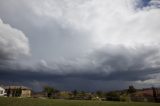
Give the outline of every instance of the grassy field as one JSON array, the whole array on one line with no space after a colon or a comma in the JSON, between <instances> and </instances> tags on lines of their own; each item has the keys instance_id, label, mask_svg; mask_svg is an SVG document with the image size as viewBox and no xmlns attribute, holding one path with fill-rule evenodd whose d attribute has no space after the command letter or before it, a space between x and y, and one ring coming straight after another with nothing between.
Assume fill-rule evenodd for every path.
<instances>
[{"instance_id":1,"label":"grassy field","mask_svg":"<svg viewBox=\"0 0 160 106\"><path fill-rule=\"evenodd\" d=\"M146 103L130 102L116 102L100 101L88 101L72 100L62 100L46 99L41 99L25 98L0 98L0 106L160 106L160 104L156 103Z\"/></svg>"}]
</instances>

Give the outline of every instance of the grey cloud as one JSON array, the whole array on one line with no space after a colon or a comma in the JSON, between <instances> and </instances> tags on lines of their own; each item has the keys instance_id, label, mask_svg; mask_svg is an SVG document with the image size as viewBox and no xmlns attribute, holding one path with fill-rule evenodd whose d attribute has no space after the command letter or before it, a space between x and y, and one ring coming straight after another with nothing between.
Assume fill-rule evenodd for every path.
<instances>
[{"instance_id":1,"label":"grey cloud","mask_svg":"<svg viewBox=\"0 0 160 106\"><path fill-rule=\"evenodd\" d=\"M125 0L119 1L101 0L103 1L91 0L80 2L83 0L67 0L63 1L55 0L29 0L31 1L19 0L2 0L0 3L0 18L3 20L2 25L8 28L7 32L14 31L15 38L6 36L7 34L1 31L0 34L4 35L5 42L9 41L8 44L13 46L3 46L7 43L3 43L1 35L0 36L0 80L7 81L12 81L23 83L37 82L42 83L54 84L60 88L69 88L73 89L75 87L80 88L91 89L96 86L100 86L100 88L107 88L106 82L113 88L119 87L118 81L124 83L123 87L126 87L130 82L139 81L139 80L144 81L152 78L152 74L160 73L159 71L160 67L159 47L159 19L158 0L148 0L148 2L143 2L140 8L143 9L137 12L129 8L132 8L133 4L128 0L128 6L127 8ZM30 60L15 60L20 54L27 55L29 50L27 38L29 39L32 53ZM134 2L139 0L131 0ZM9 23L9 25L3 24L5 23ZM144 10L148 8L148 11ZM17 48L14 51L13 48Z\"/></svg>"},{"instance_id":2,"label":"grey cloud","mask_svg":"<svg viewBox=\"0 0 160 106\"><path fill-rule=\"evenodd\" d=\"M159 50L159 45L157 48L156 46L150 47L144 46L136 48L125 47L121 45L117 46L113 45L106 45L106 46L93 52L86 57L84 57L88 59L88 62L84 64L83 61L79 61L83 58L74 61L61 64L55 63L47 63L43 61L36 65L32 67L24 67L20 69L19 67L15 70L1 70L0 76L0 80L9 81L11 77L14 81L21 82L29 82L36 81L48 83L53 83L53 85L64 88L68 89L73 88L79 88L80 85L82 89L92 89L86 85L91 84L90 86L94 86L94 82L104 82L103 85L106 82L113 82L117 81L128 82L140 81L144 81L150 79L152 79L152 75L155 74L160 73L159 68L160 70L159 63ZM110 85L115 87L117 83L114 84ZM53 65L49 65L51 64L55 64ZM62 84L57 84L60 83ZM70 83L72 84L67 84ZM84 88L82 87L85 86Z\"/></svg>"},{"instance_id":3,"label":"grey cloud","mask_svg":"<svg viewBox=\"0 0 160 106\"><path fill-rule=\"evenodd\" d=\"M23 31L23 32L28 38L30 42L30 46L32 54L32 59L34 60L43 59L51 61L55 61L59 60L63 58L76 58L77 56L85 54L88 48L90 48L94 45L91 43L89 33L85 31L79 31L70 26L64 25L61 21L57 21L56 19L49 17L40 16L36 14L30 2L36 2L34 1L27 2L23 0L18 0L18 4L16 3L12 3L12 1L3 1L0 5L0 10L1 16L4 21L4 22L9 23L13 26ZM17 18L12 18L12 17L20 16Z\"/></svg>"},{"instance_id":4,"label":"grey cloud","mask_svg":"<svg viewBox=\"0 0 160 106\"><path fill-rule=\"evenodd\" d=\"M148 67L153 67L151 66L157 63L154 63L160 61L156 58L159 58L159 46L145 46L131 47L126 47L122 45L117 46L115 45L107 45L107 46L98 50L94 53L91 56L91 60L95 62L97 64L99 64L98 67L102 67L102 68L106 67L107 70L105 71L109 71L109 68L111 68L111 71L122 70L126 71L129 70L142 69Z\"/></svg>"}]
</instances>

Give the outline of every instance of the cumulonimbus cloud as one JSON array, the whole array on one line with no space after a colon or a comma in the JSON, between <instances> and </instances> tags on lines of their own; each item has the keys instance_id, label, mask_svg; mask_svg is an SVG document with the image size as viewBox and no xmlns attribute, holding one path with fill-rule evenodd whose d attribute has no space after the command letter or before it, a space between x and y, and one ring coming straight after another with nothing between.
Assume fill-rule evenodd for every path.
<instances>
[{"instance_id":1,"label":"cumulonimbus cloud","mask_svg":"<svg viewBox=\"0 0 160 106\"><path fill-rule=\"evenodd\" d=\"M160 50L160 29L159 31L160 25L160 8L160 0L93 0L29 0L29 1L21 0L17 0L19 4L15 3L13 7L18 5L20 9L22 4L29 9L26 9L33 15L26 18L28 21L34 24L32 29L33 29L38 26L42 27L44 31L48 32L50 35L54 36L55 32L58 33L55 38L60 40L56 43L55 51L62 47L61 46L63 42L63 36L59 37L59 35L64 34L68 34L64 31L74 32L72 37L81 36L84 34L82 38L79 42L74 43L70 40L71 45L82 46L84 35L89 38L87 42L92 42L91 45L93 46L87 46L87 43L85 43L85 49L82 49L86 52L85 56L81 55L81 50L76 49L79 54L77 58L72 60L66 59L57 63L45 61L45 59L37 64L37 63L31 65L26 67L23 63L20 69L18 66L18 70L24 70L24 74L16 71L9 75L14 77L18 76L21 78L25 78L25 80L32 80L36 79L41 81L52 80L60 78L64 79L71 78L75 78L92 80L101 81L113 80L134 81L154 79L152 75L159 73L160 65ZM52 32L52 28L50 24L54 24L54 22L58 23L57 27L61 27L66 30L59 30ZM27 54L22 49L23 53L19 52L7 52L9 56L18 56L14 54ZM73 51L73 47L67 48L68 46L60 52ZM7 71L2 73L5 80L9 72ZM28 12L24 12L22 8L22 11L17 12L17 14L24 13L26 17ZM71 40L70 36L64 36ZM38 46L41 47L45 42ZM42 33L38 32L37 36ZM49 43L48 47L53 44ZM12 8L10 10L17 11ZM93 50L90 52L88 53L88 50ZM43 33L42 37L46 33ZM59 33L61 31L64 33ZM42 29L36 30L38 31ZM2 49L3 51L6 49ZM18 80L20 79L14 78ZM20 47L16 46L18 48Z\"/></svg>"},{"instance_id":2,"label":"cumulonimbus cloud","mask_svg":"<svg viewBox=\"0 0 160 106\"><path fill-rule=\"evenodd\" d=\"M81 60L79 57L73 61L67 60L54 65L48 65L46 61L45 66L38 65L32 66L37 68L30 68L30 70L46 70L46 72L57 73L69 74L80 73L110 73L118 71L129 71L135 69L140 70L145 67L146 69L154 67L159 67L158 60L155 58L160 58L157 56L159 53L159 42L160 38L159 35L160 31L159 29L160 25L159 20L160 14L160 10L157 6L159 1L152 0L145 2L145 6L143 0L123 0L119 1L115 0L112 1L108 0L103 0L99 1L95 0L61 0L63 1L55 0L47 0L45 1L41 0L38 2L35 0L30 2L26 2L26 4L31 9L33 13L39 17L49 17L49 19L55 21L64 27L68 27L72 30L77 30L81 32L87 32L89 37L92 42L94 42L92 48L93 52L86 56L82 56ZM153 60L146 61L149 57Z\"/></svg>"}]
</instances>

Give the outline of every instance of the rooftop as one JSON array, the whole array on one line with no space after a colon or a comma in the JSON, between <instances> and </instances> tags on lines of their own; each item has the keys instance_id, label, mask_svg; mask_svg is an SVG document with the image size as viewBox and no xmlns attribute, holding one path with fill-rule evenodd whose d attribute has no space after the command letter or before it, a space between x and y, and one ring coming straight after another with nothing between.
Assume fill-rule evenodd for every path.
<instances>
[{"instance_id":1,"label":"rooftop","mask_svg":"<svg viewBox=\"0 0 160 106\"><path fill-rule=\"evenodd\" d=\"M2 88L7 89L20 89L18 88L25 90L30 90L30 88L23 86L5 86Z\"/></svg>"}]
</instances>

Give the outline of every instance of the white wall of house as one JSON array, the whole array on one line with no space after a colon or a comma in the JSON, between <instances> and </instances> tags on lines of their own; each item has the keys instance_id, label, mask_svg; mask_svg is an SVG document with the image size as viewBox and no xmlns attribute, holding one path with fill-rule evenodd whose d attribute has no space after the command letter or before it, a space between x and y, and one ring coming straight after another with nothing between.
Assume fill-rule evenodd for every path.
<instances>
[{"instance_id":1,"label":"white wall of house","mask_svg":"<svg viewBox=\"0 0 160 106\"><path fill-rule=\"evenodd\" d=\"M5 94L5 89L2 87L0 87L0 96L4 96L6 93Z\"/></svg>"}]
</instances>

